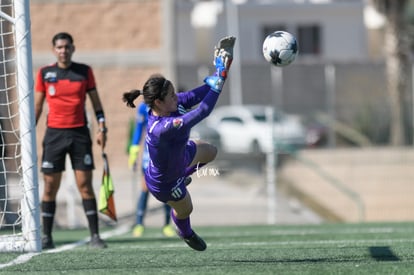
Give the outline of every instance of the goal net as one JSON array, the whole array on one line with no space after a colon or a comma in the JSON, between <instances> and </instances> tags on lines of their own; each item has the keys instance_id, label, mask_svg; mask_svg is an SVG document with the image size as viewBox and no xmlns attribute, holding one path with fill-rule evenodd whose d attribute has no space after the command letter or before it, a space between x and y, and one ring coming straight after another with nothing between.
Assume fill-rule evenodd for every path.
<instances>
[{"instance_id":1,"label":"goal net","mask_svg":"<svg viewBox=\"0 0 414 275\"><path fill-rule=\"evenodd\" d=\"M39 203L35 125L31 46L29 0L0 0L0 252L36 252L41 251L41 247Z\"/></svg>"}]
</instances>

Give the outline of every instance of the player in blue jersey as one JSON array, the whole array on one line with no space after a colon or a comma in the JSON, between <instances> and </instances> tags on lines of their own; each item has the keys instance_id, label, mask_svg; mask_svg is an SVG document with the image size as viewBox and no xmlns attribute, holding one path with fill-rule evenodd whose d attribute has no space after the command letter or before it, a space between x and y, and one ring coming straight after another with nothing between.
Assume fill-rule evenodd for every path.
<instances>
[{"instance_id":1,"label":"player in blue jersey","mask_svg":"<svg viewBox=\"0 0 414 275\"><path fill-rule=\"evenodd\" d=\"M149 106L146 145L149 151L150 162L145 174L147 186L150 192L160 201L167 203L172 207L171 216L177 228L177 234L192 248L199 251L204 251L207 247L206 243L193 231L190 221L190 215L193 209L191 197L186 187L185 178L204 165L215 159L218 150L213 145L200 141L189 140L191 128L209 115L213 109L221 92L232 61L235 37L224 37L214 51L214 64L216 68L215 74L204 79L205 84L192 90L176 94L173 84L161 75L153 75L146 82L142 90L133 90L123 94L123 100L130 107L135 107L134 101L139 95L143 95L145 103ZM195 109L190 108L197 105Z\"/></svg>"},{"instance_id":2,"label":"player in blue jersey","mask_svg":"<svg viewBox=\"0 0 414 275\"><path fill-rule=\"evenodd\" d=\"M143 176L141 180L141 192L137 203L136 222L132 232L134 237L141 237L144 232L144 219L146 212L148 201L149 192L145 182L145 178L144 175L149 163L149 156L147 148L145 145L141 145L141 142L144 138L148 119L148 107L143 101L138 107L136 117L136 125L133 134L130 148L129 149L129 157L128 162L129 168L134 169L137 165L137 158L140 154L141 172ZM171 237L176 234L170 224L170 213L171 207L165 203L164 206L165 214L164 225L162 229L164 236Z\"/></svg>"}]
</instances>

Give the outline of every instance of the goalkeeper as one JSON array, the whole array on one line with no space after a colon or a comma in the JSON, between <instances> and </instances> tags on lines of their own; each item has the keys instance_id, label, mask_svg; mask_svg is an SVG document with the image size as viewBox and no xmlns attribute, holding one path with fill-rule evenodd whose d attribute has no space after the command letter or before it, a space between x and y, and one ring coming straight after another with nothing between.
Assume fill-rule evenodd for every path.
<instances>
[{"instance_id":1,"label":"goalkeeper","mask_svg":"<svg viewBox=\"0 0 414 275\"><path fill-rule=\"evenodd\" d=\"M145 181L144 173L149 163L149 157L147 147L145 146L145 142L142 142L148 119L148 106L142 101L137 110L136 123L132 138L131 145L129 149L129 156L128 165L130 169L134 169L137 165L137 160L138 156L141 156L142 179L141 180L141 192L137 203L136 222L132 233L134 237L141 237L144 232L144 219L147 207L149 193ZM170 211L171 209L169 205L165 203L164 206L165 214L164 225L162 229L163 235L167 237L171 237L175 235L174 229L170 226Z\"/></svg>"},{"instance_id":2,"label":"goalkeeper","mask_svg":"<svg viewBox=\"0 0 414 275\"><path fill-rule=\"evenodd\" d=\"M161 75L153 75L145 83L142 90L133 90L123 95L123 101L130 107L135 107L134 101L138 96L143 95L145 103L149 106L146 145L149 151L150 161L148 168L145 173L146 182L149 190L159 201L167 203L172 207L171 216L177 228L177 234L194 250L203 251L208 247L203 239L197 235L191 227L190 216L193 209L192 200L186 186L185 179L199 168L215 159L218 150L212 145L202 141L190 141L189 137L191 128L209 115L212 111L222 90L229 69L232 61L232 54L235 41L235 37L226 37L221 39L218 46L214 52L214 63L216 70L214 75L206 77L202 86L186 92L176 94L173 84ZM197 105L198 106L189 112L185 111Z\"/></svg>"}]
</instances>

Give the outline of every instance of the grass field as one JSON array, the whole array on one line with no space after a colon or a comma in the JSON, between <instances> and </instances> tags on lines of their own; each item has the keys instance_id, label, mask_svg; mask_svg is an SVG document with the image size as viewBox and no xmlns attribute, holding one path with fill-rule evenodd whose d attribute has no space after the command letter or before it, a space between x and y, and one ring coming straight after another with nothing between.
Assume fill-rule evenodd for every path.
<instances>
[{"instance_id":1,"label":"grass field","mask_svg":"<svg viewBox=\"0 0 414 275\"><path fill-rule=\"evenodd\" d=\"M86 230L55 231L56 250L36 254L0 253L0 274L159 274L368 274L414 274L414 223L364 223L362 224L335 224L288 226L269 226L197 227L196 231L204 238L209 248L203 252L193 251L177 238L163 238L159 228L147 228L143 237L138 239L132 238L129 229L103 229L103 236L107 241L109 248L102 250L91 250L82 240L89 236Z\"/></svg>"}]
</instances>

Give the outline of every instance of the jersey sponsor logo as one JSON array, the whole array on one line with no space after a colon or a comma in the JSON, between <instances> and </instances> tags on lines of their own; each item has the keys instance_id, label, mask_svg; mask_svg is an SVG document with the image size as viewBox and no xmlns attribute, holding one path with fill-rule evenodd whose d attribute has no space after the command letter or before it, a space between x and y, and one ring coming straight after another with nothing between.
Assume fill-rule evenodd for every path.
<instances>
[{"instance_id":1,"label":"jersey sponsor logo","mask_svg":"<svg viewBox=\"0 0 414 275\"><path fill-rule=\"evenodd\" d=\"M181 118L175 118L173 121L173 127L178 129L182 127L183 123L183 119Z\"/></svg>"},{"instance_id":2,"label":"jersey sponsor logo","mask_svg":"<svg viewBox=\"0 0 414 275\"><path fill-rule=\"evenodd\" d=\"M57 73L55 72L47 72L44 77L44 80L50 83L54 83L57 82Z\"/></svg>"}]
</instances>

